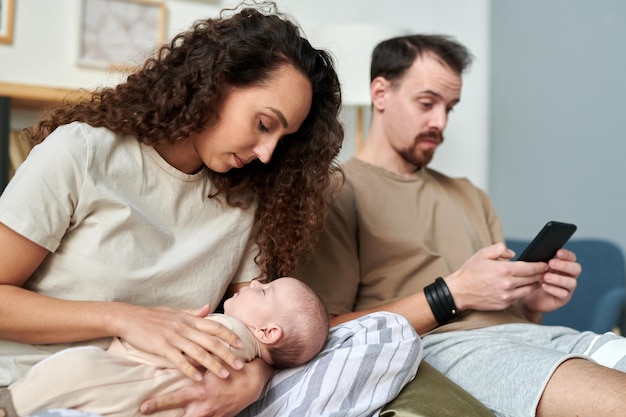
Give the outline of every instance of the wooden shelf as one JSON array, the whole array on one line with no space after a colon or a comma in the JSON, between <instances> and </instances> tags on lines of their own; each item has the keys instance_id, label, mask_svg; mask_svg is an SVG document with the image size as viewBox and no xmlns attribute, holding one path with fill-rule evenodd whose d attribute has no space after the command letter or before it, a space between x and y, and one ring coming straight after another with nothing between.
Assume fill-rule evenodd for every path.
<instances>
[{"instance_id":1,"label":"wooden shelf","mask_svg":"<svg viewBox=\"0 0 626 417\"><path fill-rule=\"evenodd\" d=\"M82 90L52 87L0 82L0 97L7 97L11 99L11 107L24 108L39 110L57 106L68 100L77 99L87 95L87 92Z\"/></svg>"},{"instance_id":2,"label":"wooden shelf","mask_svg":"<svg viewBox=\"0 0 626 417\"><path fill-rule=\"evenodd\" d=\"M89 93L83 90L11 83L0 82L0 194L2 193L9 179L9 141L11 117L12 111L18 109L25 109L40 112L56 107L67 101L77 100L83 97L87 97Z\"/></svg>"}]
</instances>

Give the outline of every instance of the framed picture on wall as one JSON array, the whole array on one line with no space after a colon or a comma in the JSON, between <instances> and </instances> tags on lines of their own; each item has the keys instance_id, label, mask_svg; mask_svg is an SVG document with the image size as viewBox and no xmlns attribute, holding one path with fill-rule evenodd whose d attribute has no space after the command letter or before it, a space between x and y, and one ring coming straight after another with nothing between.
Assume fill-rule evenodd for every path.
<instances>
[{"instance_id":1,"label":"framed picture on wall","mask_svg":"<svg viewBox=\"0 0 626 417\"><path fill-rule=\"evenodd\" d=\"M78 64L84 66L117 70L123 71L136 68L144 62L165 39L166 13L166 8L163 0L81 0L81 14Z\"/></svg>"},{"instance_id":2,"label":"framed picture on wall","mask_svg":"<svg viewBox=\"0 0 626 417\"><path fill-rule=\"evenodd\" d=\"M0 43L12 44L13 36L14 12L14 0L0 0Z\"/></svg>"}]
</instances>

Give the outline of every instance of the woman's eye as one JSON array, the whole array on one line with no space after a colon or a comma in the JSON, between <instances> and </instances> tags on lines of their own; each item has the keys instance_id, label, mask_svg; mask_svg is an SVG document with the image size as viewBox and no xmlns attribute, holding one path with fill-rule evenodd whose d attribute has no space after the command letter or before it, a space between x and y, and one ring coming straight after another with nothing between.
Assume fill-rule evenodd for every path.
<instances>
[{"instance_id":1,"label":"woman's eye","mask_svg":"<svg viewBox=\"0 0 626 417\"><path fill-rule=\"evenodd\" d=\"M264 132L269 132L269 130L264 124L261 119L259 119L258 124L259 131L260 130Z\"/></svg>"}]
</instances>

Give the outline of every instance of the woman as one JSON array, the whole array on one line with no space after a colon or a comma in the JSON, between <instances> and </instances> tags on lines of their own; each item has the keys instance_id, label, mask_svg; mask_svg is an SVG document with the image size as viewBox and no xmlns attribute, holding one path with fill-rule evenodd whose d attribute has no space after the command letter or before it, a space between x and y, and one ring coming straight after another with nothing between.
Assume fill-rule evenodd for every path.
<instances>
[{"instance_id":1,"label":"woman","mask_svg":"<svg viewBox=\"0 0 626 417\"><path fill-rule=\"evenodd\" d=\"M224 298L255 278L272 279L295 270L297 260L306 255L322 226L337 167L332 163L342 143L343 129L337 118L340 107L340 86L329 55L312 47L293 23L277 12L271 2L196 23L190 31L180 34L122 84L94 92L90 99L58 108L29 132L35 147L0 198L0 344L0 386L6 386L39 361L68 345L103 344L119 336L138 348L167 358L197 383L186 389L142 402L141 411L146 414L169 408L185 408L185 416L234 415L259 397L273 371L259 359L243 366L221 341L237 348L241 342L227 329L202 318ZM374 402L370 393L352 388L353 378L343 378L345 391L325 383L334 401L320 401L331 411L345 406L348 414L368 415L391 398L415 374L420 345L409 324L396 317L376 317L334 333L327 347L329 351L346 346L346 355L326 354L326 360L340 356L351 372L377 358L395 365L383 367L389 390L380 375L371 375L381 393ZM272 404L283 416L296 401L272 394ZM310 378L301 374L282 374L290 387L324 378ZM345 400L348 391L353 399L367 398L362 409ZM270 411L263 398L255 407ZM327 362L319 360L316 369L324 371ZM372 349L380 331L380 349ZM197 305L194 313L180 310Z\"/></svg>"},{"instance_id":2,"label":"woman","mask_svg":"<svg viewBox=\"0 0 626 417\"><path fill-rule=\"evenodd\" d=\"M315 49L300 35L296 26L278 14L269 3L265 8L245 8L232 15L197 22L191 30L176 37L123 84L97 91L87 100L63 106L28 132L36 146L0 199L0 349L4 357L0 365L0 386L8 384L39 360L64 346L114 336L129 338L130 342L173 361L184 373L198 380L203 377L191 363L197 362L220 377L229 373L221 361L236 369L243 367L218 339L237 346L237 336L198 317L216 307L228 288L261 276L272 278L294 270L296 260L310 249L312 237L320 230L327 205L322 190L329 185L333 159L341 146L343 132L337 117L340 105L339 83L327 53ZM176 309L209 304L194 316ZM270 372L264 372L256 391L266 382Z\"/></svg>"}]
</instances>

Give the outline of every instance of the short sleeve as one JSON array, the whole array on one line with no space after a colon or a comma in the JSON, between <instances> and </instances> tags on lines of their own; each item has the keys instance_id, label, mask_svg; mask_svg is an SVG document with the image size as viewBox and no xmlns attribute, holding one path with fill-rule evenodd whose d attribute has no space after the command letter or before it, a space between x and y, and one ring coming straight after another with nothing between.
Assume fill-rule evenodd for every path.
<instances>
[{"instance_id":1,"label":"short sleeve","mask_svg":"<svg viewBox=\"0 0 626 417\"><path fill-rule=\"evenodd\" d=\"M27 238L53 252L58 248L61 239L70 225L73 214L77 204L88 160L88 148L80 124L72 123L58 128L41 143L35 146L25 161L20 166L0 198L0 222Z\"/></svg>"}]
</instances>

